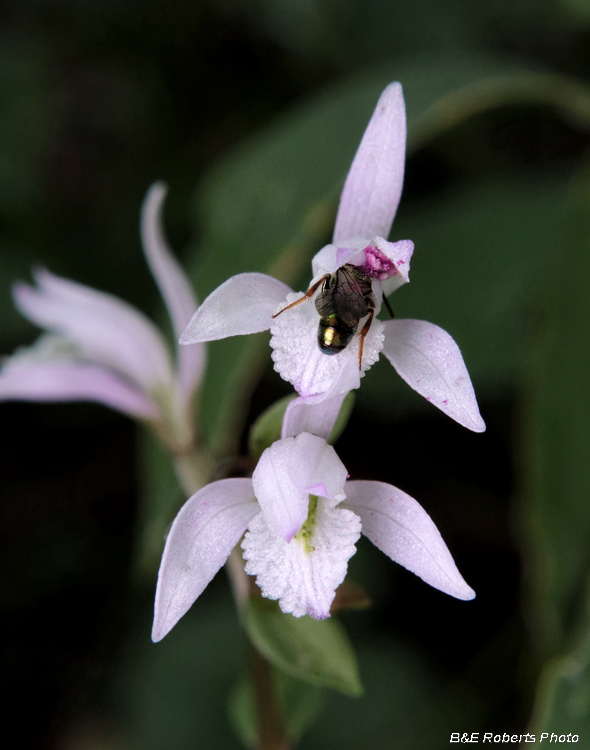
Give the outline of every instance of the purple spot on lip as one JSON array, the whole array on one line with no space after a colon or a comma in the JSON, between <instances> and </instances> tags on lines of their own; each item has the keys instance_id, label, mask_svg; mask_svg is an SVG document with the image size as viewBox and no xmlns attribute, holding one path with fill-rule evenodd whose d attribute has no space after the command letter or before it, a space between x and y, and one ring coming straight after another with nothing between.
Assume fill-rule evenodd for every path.
<instances>
[{"instance_id":1,"label":"purple spot on lip","mask_svg":"<svg viewBox=\"0 0 590 750\"><path fill-rule=\"evenodd\" d=\"M426 397L426 399L429 403L431 400L431 398L430 397Z\"/></svg>"},{"instance_id":2,"label":"purple spot on lip","mask_svg":"<svg viewBox=\"0 0 590 750\"><path fill-rule=\"evenodd\" d=\"M448 403L448 400L444 399L442 403L445 405L449 404Z\"/></svg>"},{"instance_id":3,"label":"purple spot on lip","mask_svg":"<svg viewBox=\"0 0 590 750\"><path fill-rule=\"evenodd\" d=\"M398 266L406 263L404 262L406 261L399 259L401 260L398 260L397 264Z\"/></svg>"}]
</instances>

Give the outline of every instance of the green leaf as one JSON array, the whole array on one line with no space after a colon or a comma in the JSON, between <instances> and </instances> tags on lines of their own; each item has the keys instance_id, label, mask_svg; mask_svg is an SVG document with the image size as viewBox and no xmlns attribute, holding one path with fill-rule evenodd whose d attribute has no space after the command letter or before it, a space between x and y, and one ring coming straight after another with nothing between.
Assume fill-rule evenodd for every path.
<instances>
[{"instance_id":1,"label":"green leaf","mask_svg":"<svg viewBox=\"0 0 590 750\"><path fill-rule=\"evenodd\" d=\"M268 447L275 441L280 439L282 424L285 412L289 403L296 398L296 393L280 399L264 411L258 418L251 428L248 443L250 456L257 460Z\"/></svg>"},{"instance_id":2,"label":"green leaf","mask_svg":"<svg viewBox=\"0 0 590 750\"><path fill-rule=\"evenodd\" d=\"M321 690L305 682L295 679L279 669L273 668L273 679L279 702L284 718L287 735L293 742L297 742L305 731L315 722L322 708L323 698ZM228 711L231 722L236 732L246 747L255 747L257 733L254 695L251 681L244 676L237 684L230 696Z\"/></svg>"},{"instance_id":3,"label":"green leaf","mask_svg":"<svg viewBox=\"0 0 590 750\"><path fill-rule=\"evenodd\" d=\"M538 683L532 721L530 731L538 736L543 732L555 733L558 735L572 733L587 737L590 732L590 609L586 590L586 612L583 624L578 633L578 645L569 653L549 660L542 671Z\"/></svg>"},{"instance_id":4,"label":"green leaf","mask_svg":"<svg viewBox=\"0 0 590 750\"><path fill-rule=\"evenodd\" d=\"M526 376L525 448L527 501L522 518L526 537L535 629L547 651L561 650L579 610L579 597L585 590L589 567L588 542L590 535L590 464L588 460L590 413L590 348L588 344L588 322L590 318L590 296L587 289L590 276L590 178L587 173L585 179L575 184L575 204L568 231L554 248L552 273L546 285L542 315L538 316L537 346L529 361Z\"/></svg>"},{"instance_id":5,"label":"green leaf","mask_svg":"<svg viewBox=\"0 0 590 750\"><path fill-rule=\"evenodd\" d=\"M281 612L277 603L258 597L250 597L244 609L244 623L252 643L270 662L294 677L318 686L330 687L349 695L358 696L362 691L355 654L344 630L335 619L317 620L307 616L299 618Z\"/></svg>"},{"instance_id":6,"label":"green leaf","mask_svg":"<svg viewBox=\"0 0 590 750\"><path fill-rule=\"evenodd\" d=\"M539 73L520 67L471 55L419 64L415 61L406 67L391 63L355 76L296 106L222 162L202 182L198 207L202 245L192 272L201 300L230 275L254 270L268 273L290 284L306 274L311 256L330 239L340 189L361 137L382 89L394 78L403 80L407 105L410 151L476 113L512 102L540 102L558 107L570 118L586 127L590 121L590 99L587 88L563 77ZM265 334L212 343L201 408L202 427L214 450L219 453L235 450L247 400L268 357Z\"/></svg>"},{"instance_id":7,"label":"green leaf","mask_svg":"<svg viewBox=\"0 0 590 750\"><path fill-rule=\"evenodd\" d=\"M484 724L481 700L478 690L466 690L465 685L450 676L443 676L439 665L429 665L424 655L415 653L409 645L398 640L390 633L388 637L370 631L364 634L358 650L366 691L362 701L352 701L339 693L327 692L326 707L320 721L305 739L305 750L323 750L327 748L358 748L364 750L437 750L447 746L452 732L456 732L458 727L480 727Z\"/></svg>"},{"instance_id":8,"label":"green leaf","mask_svg":"<svg viewBox=\"0 0 590 750\"><path fill-rule=\"evenodd\" d=\"M122 746L144 750L194 750L198 748L218 748L238 750L240 746L228 725L226 711L227 693L237 673L245 668L243 641L229 589L210 587L195 607L182 618L171 634L156 645L149 638L153 608L152 598L137 598L132 602L134 615L142 614L128 638L121 643L120 656L108 696L109 704L114 706L117 722L125 739Z\"/></svg>"}]
</instances>

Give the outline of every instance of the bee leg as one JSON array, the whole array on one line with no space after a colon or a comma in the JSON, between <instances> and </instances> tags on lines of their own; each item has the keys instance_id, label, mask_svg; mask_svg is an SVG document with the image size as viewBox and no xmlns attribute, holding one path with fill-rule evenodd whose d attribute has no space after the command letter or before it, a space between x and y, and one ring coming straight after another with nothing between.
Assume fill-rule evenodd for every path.
<instances>
[{"instance_id":1,"label":"bee leg","mask_svg":"<svg viewBox=\"0 0 590 750\"><path fill-rule=\"evenodd\" d=\"M298 305L302 302L310 298L311 298L320 285L330 278L330 274L326 274L317 282L312 286L308 290L304 296L296 300L275 314L271 315L273 319L282 313Z\"/></svg>"},{"instance_id":2,"label":"bee leg","mask_svg":"<svg viewBox=\"0 0 590 750\"><path fill-rule=\"evenodd\" d=\"M387 298L383 292L383 302L385 305L392 319L395 317L393 311Z\"/></svg>"},{"instance_id":3,"label":"bee leg","mask_svg":"<svg viewBox=\"0 0 590 750\"><path fill-rule=\"evenodd\" d=\"M359 370L361 370L363 350L364 346L364 340L370 328L373 319L374 313L374 309L372 308L369 313L368 318L362 329L360 333L359 354Z\"/></svg>"}]
</instances>

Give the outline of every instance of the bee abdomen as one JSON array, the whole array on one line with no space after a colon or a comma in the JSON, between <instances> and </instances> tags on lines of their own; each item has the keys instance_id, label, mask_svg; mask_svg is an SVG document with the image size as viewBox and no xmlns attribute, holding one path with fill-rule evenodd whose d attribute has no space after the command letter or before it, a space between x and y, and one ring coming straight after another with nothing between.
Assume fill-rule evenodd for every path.
<instances>
[{"instance_id":1,"label":"bee abdomen","mask_svg":"<svg viewBox=\"0 0 590 750\"><path fill-rule=\"evenodd\" d=\"M352 327L345 324L333 315L320 319L318 330L318 344L321 351L326 354L336 354L345 349L352 339L356 330L356 325Z\"/></svg>"}]
</instances>

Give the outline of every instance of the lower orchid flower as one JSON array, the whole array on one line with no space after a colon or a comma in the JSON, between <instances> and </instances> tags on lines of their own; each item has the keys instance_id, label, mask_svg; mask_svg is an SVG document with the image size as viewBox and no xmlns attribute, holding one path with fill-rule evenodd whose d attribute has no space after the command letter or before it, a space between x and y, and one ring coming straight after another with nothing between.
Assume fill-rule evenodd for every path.
<instances>
[{"instance_id":1,"label":"lower orchid flower","mask_svg":"<svg viewBox=\"0 0 590 750\"><path fill-rule=\"evenodd\" d=\"M204 345L179 349L176 364L172 360L164 335L143 313L118 298L57 276L44 269L35 272L36 287L23 283L14 284L13 291L15 304L24 316L47 331L36 343L5 358L0 375L0 400L55 401L89 400L99 402L138 419L151 423L165 439L181 446L187 444L192 438L191 404L203 372L205 361ZM168 249L161 227L161 211L167 188L156 183L148 193L142 211L141 230L144 253L167 306L175 332L181 334L194 309L196 299L188 278Z\"/></svg>"},{"instance_id":2,"label":"lower orchid flower","mask_svg":"<svg viewBox=\"0 0 590 750\"><path fill-rule=\"evenodd\" d=\"M486 430L459 347L448 333L430 322L398 319L382 322L377 318L383 299L409 280L409 263L414 249L411 240L386 241L400 200L404 174L406 135L406 116L401 84L391 83L382 94L353 161L342 192L333 235L333 243L320 250L312 260L313 278L307 293L303 296L274 278L256 272L235 275L211 293L195 313L180 340L183 345L270 330L275 370L286 380L292 383L301 397L317 402L338 396L359 387L362 375L375 363L381 350L407 384L456 421L477 433Z\"/></svg>"},{"instance_id":3,"label":"lower orchid flower","mask_svg":"<svg viewBox=\"0 0 590 750\"><path fill-rule=\"evenodd\" d=\"M465 582L433 521L414 499L393 486L375 481L347 481L347 471L334 449L320 436L304 432L278 441L264 451L251 478L231 478L214 482L198 492L185 503L172 525L166 543L158 577L152 639L160 641L189 609L225 562L244 534L242 546L246 572L254 576L263 596L277 600L283 612L299 617L306 614L318 619L328 618L336 589L346 577L347 566L361 532L388 556L436 588L459 599L470 600L476 595ZM292 431L295 420L301 420L300 405L285 415L286 432ZM324 426L330 429L331 418L325 417Z\"/></svg>"}]
</instances>

